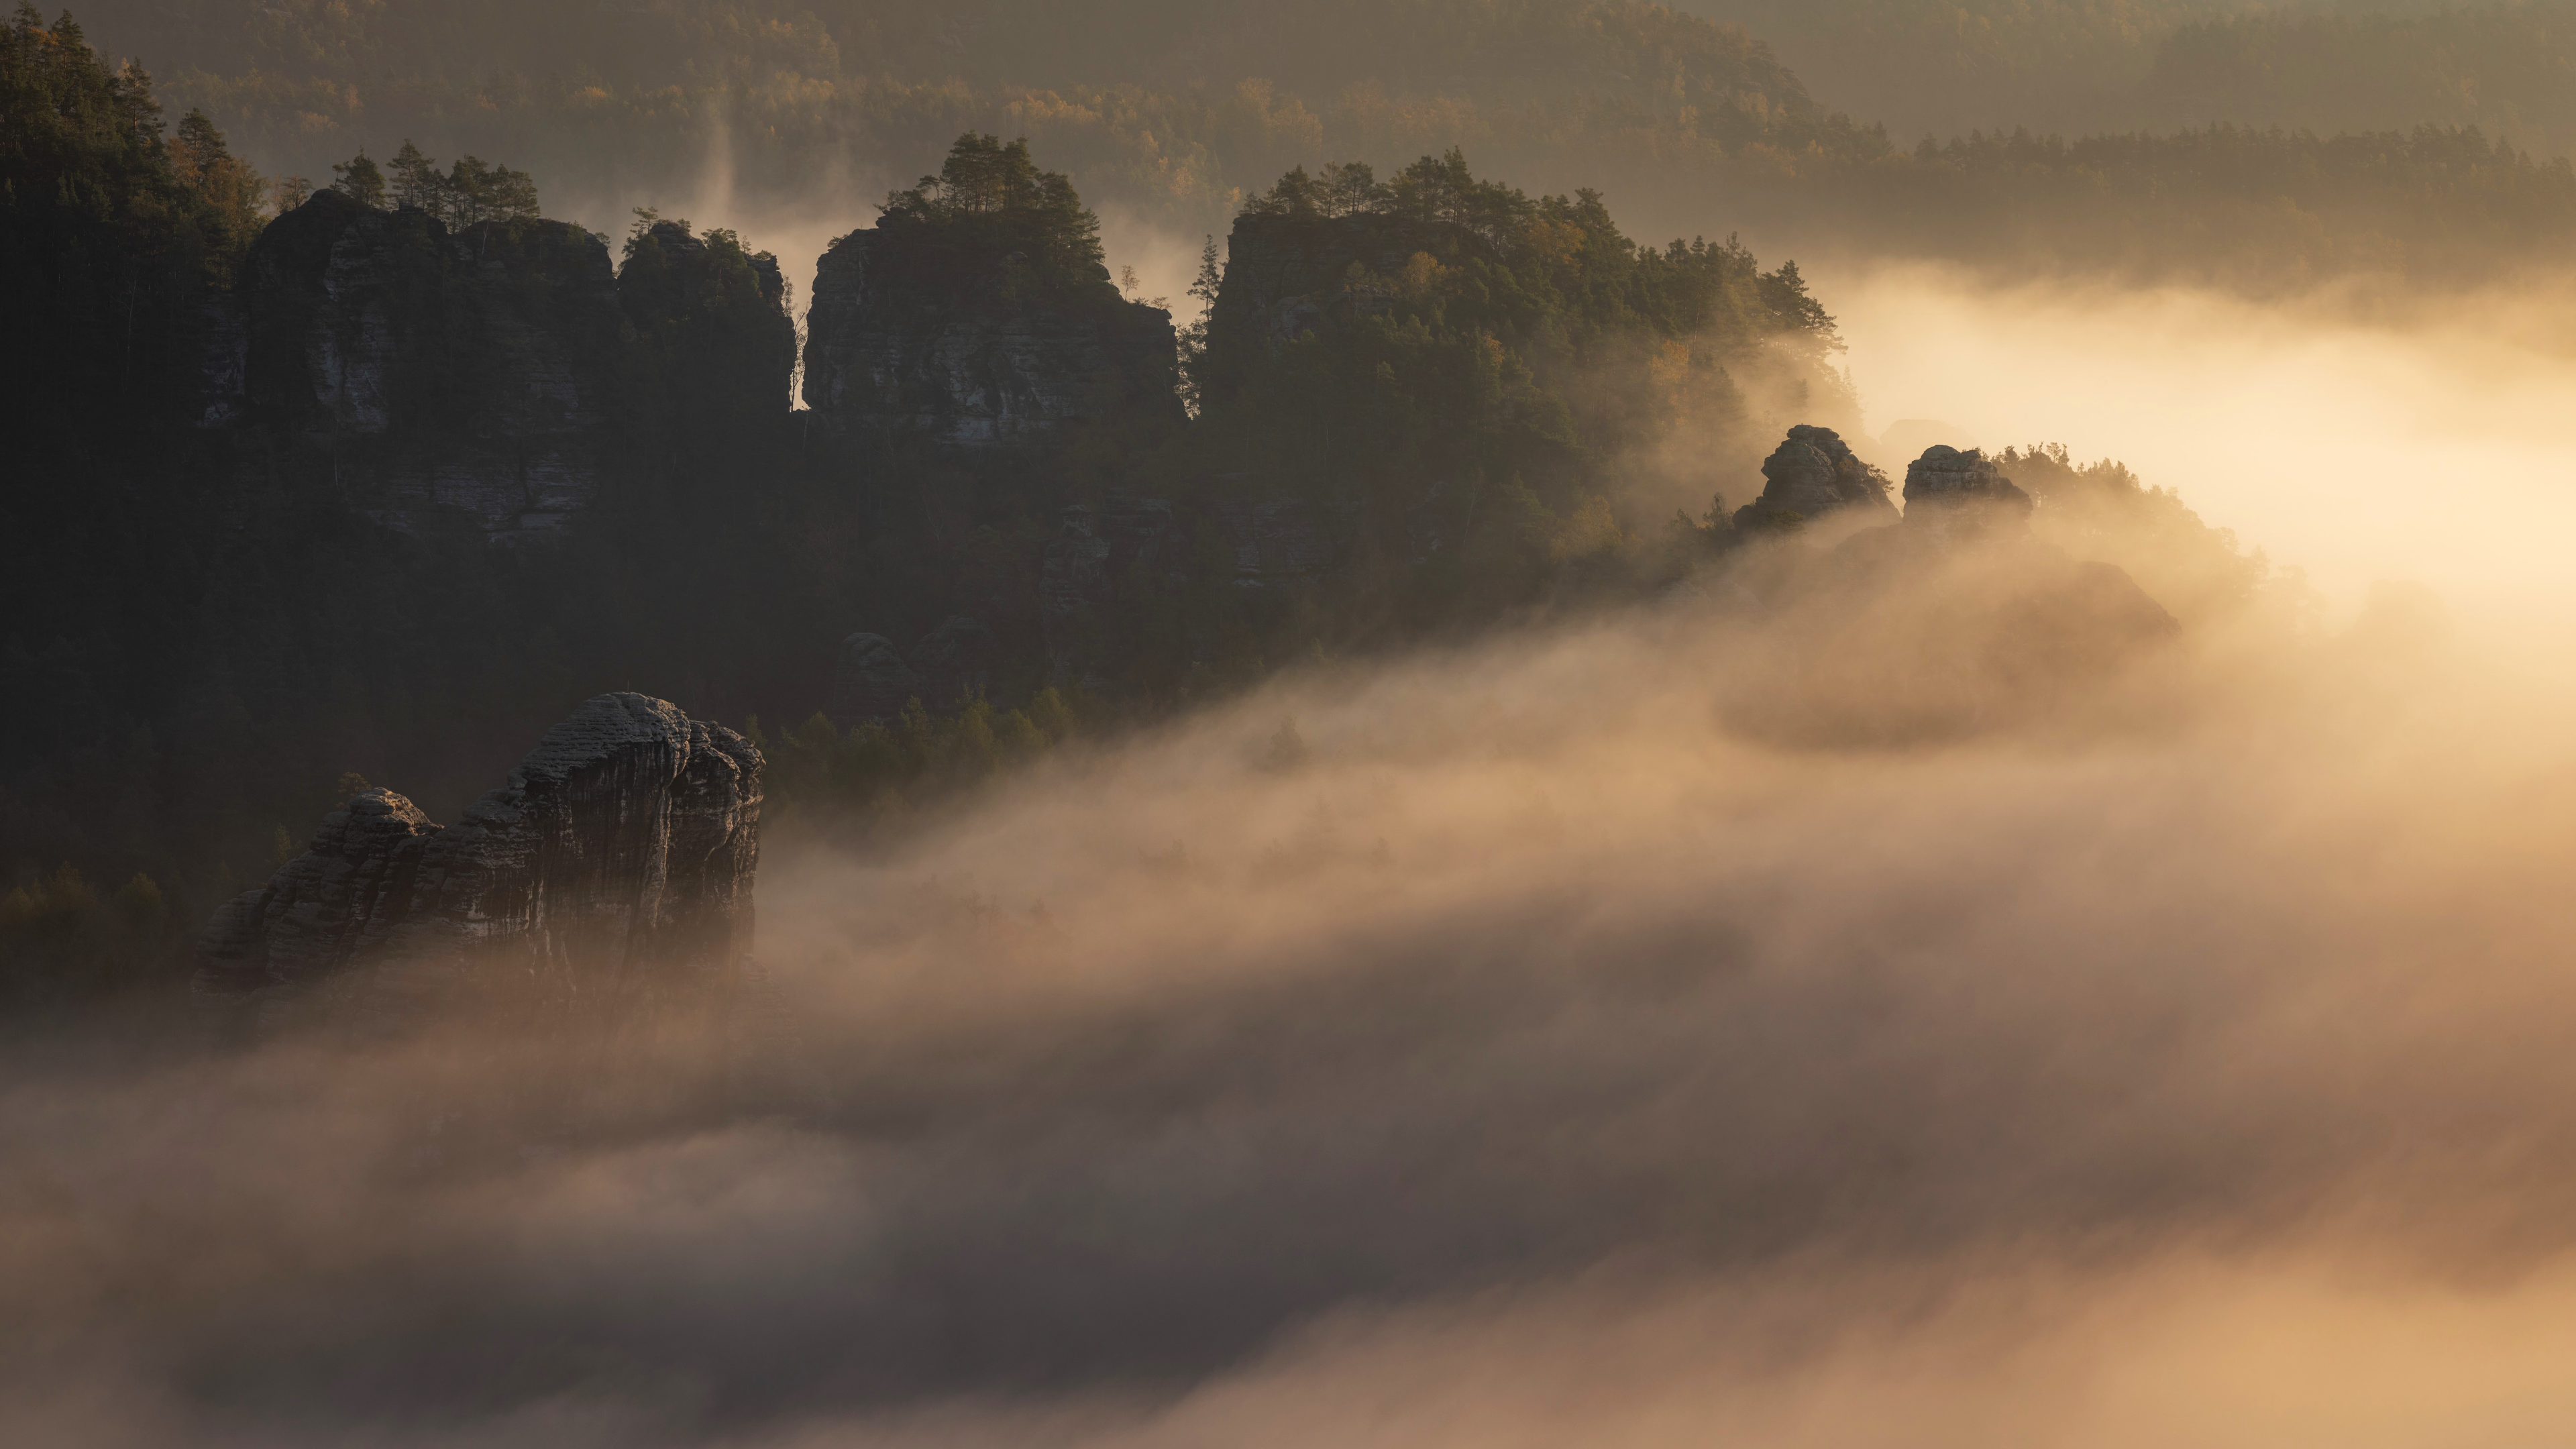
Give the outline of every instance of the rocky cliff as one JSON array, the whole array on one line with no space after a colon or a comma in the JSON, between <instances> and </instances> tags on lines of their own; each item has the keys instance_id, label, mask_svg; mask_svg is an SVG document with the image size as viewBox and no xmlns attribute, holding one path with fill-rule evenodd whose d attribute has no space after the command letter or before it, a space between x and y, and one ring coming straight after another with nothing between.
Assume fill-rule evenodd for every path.
<instances>
[{"instance_id":1,"label":"rocky cliff","mask_svg":"<svg viewBox=\"0 0 2576 1449\"><path fill-rule=\"evenodd\" d=\"M225 905L200 938L198 989L259 1019L338 1005L374 1018L394 1017L465 991L509 989L604 1020L637 1006L748 982L763 758L742 736L640 694L617 693L588 700L451 827L439 827L399 793L372 789L326 816L310 847L260 888Z\"/></svg>"},{"instance_id":2,"label":"rocky cliff","mask_svg":"<svg viewBox=\"0 0 2576 1449\"><path fill-rule=\"evenodd\" d=\"M1177 424L1183 414L1174 391L1176 343L1169 311L1121 299L1103 272L1086 285L1027 285L1014 275L1009 257L955 276L918 265L875 227L841 237L819 260L808 324L804 397L819 423L837 433L920 437L958 447L989 449L1045 444L1071 423L1106 418L1128 411Z\"/></svg>"},{"instance_id":3,"label":"rocky cliff","mask_svg":"<svg viewBox=\"0 0 2576 1449\"><path fill-rule=\"evenodd\" d=\"M1466 229L1367 212L1335 217L1305 214L1244 214L1235 220L1221 285L1209 316L1209 397L1223 397L1239 386L1242 372L1307 332L1316 332L1388 309L1390 279L1400 278L1417 254L1448 261L1483 247Z\"/></svg>"},{"instance_id":4,"label":"rocky cliff","mask_svg":"<svg viewBox=\"0 0 2576 1449\"><path fill-rule=\"evenodd\" d=\"M794 323L785 310L785 278L773 254L748 252L728 233L693 234L687 224L663 219L630 240L618 278L618 300L632 334L628 403L642 429L657 433L657 444L684 447L709 433L738 443L759 430L761 420L784 417L798 349Z\"/></svg>"},{"instance_id":5,"label":"rocky cliff","mask_svg":"<svg viewBox=\"0 0 2576 1449\"><path fill-rule=\"evenodd\" d=\"M454 232L419 210L379 211L325 190L267 228L252 249L227 319L209 330L213 348L206 422L264 424L326 464L345 495L381 519L416 531L464 525L506 542L552 532L597 493L603 432L609 425L622 318L606 245L581 227L562 222L483 223Z\"/></svg>"},{"instance_id":6,"label":"rocky cliff","mask_svg":"<svg viewBox=\"0 0 2576 1449\"><path fill-rule=\"evenodd\" d=\"M1003 651L993 631L969 615L951 615L905 654L887 637L873 632L854 633L841 642L833 679L831 717L844 728L864 722L886 723L897 719L911 700L919 700L930 712L951 713L973 696L989 692Z\"/></svg>"},{"instance_id":7,"label":"rocky cliff","mask_svg":"<svg viewBox=\"0 0 2576 1449\"><path fill-rule=\"evenodd\" d=\"M1034 638L1013 627L1016 649L978 617L953 614L907 649L880 632L858 632L843 638L833 665L830 715L840 725L892 722L914 698L934 713L950 712L979 691L991 697L1000 680L1023 686L1033 678L1105 692L1141 644L1197 654L1215 623L1201 605L1216 602L1287 606L1295 590L1322 580L1349 552L1359 525L1358 507L1221 495L1237 478L1210 480L1218 496L1179 506L1169 499L1110 494L1099 502L1068 505L1059 512L1057 532L1038 552Z\"/></svg>"},{"instance_id":8,"label":"rocky cliff","mask_svg":"<svg viewBox=\"0 0 2576 1449\"><path fill-rule=\"evenodd\" d=\"M1775 526L1791 522L1810 523L1832 516L1865 526L1897 522L1900 513L1888 496L1889 482L1878 470L1861 461L1835 430L1805 425L1791 427L1784 442L1761 464L1765 487L1756 501L1736 511L1734 521L1737 528Z\"/></svg>"},{"instance_id":9,"label":"rocky cliff","mask_svg":"<svg viewBox=\"0 0 2576 1449\"><path fill-rule=\"evenodd\" d=\"M1189 541L1169 501L1112 496L1101 505L1077 504L1062 511L1059 535L1046 545L1038 598L1051 679L1100 687L1099 669L1105 658L1115 653L1120 629L1110 613L1116 604L1136 605L1155 595L1178 592L1190 582Z\"/></svg>"},{"instance_id":10,"label":"rocky cliff","mask_svg":"<svg viewBox=\"0 0 2576 1449\"><path fill-rule=\"evenodd\" d=\"M1933 445L1908 467L1904 488L1905 518L1910 527L1952 533L2018 529L2026 523L2035 505L2029 495L2002 474L1998 466L1978 449L1960 450L1944 445Z\"/></svg>"}]
</instances>

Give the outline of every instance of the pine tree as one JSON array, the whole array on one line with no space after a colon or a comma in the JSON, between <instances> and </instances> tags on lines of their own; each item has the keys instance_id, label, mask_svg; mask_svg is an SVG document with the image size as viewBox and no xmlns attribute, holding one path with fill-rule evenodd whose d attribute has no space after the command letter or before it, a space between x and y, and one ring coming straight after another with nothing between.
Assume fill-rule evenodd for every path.
<instances>
[{"instance_id":1,"label":"pine tree","mask_svg":"<svg viewBox=\"0 0 2576 1449\"><path fill-rule=\"evenodd\" d=\"M362 148L350 161L332 165L334 179L331 188L370 208L383 209L387 203L387 186L382 172Z\"/></svg>"},{"instance_id":2,"label":"pine tree","mask_svg":"<svg viewBox=\"0 0 2576 1449\"><path fill-rule=\"evenodd\" d=\"M392 197L396 207L417 208L443 220L448 209L448 184L433 162L420 151L412 141L406 139L392 162Z\"/></svg>"},{"instance_id":3,"label":"pine tree","mask_svg":"<svg viewBox=\"0 0 2576 1449\"><path fill-rule=\"evenodd\" d=\"M1067 176L1037 167L1024 138L1005 143L993 135L969 132L958 139L937 176L924 176L913 188L890 193L880 225L912 263L976 267L1013 256L1044 283L1081 289L1108 282L1096 216L1084 206Z\"/></svg>"},{"instance_id":4,"label":"pine tree","mask_svg":"<svg viewBox=\"0 0 2576 1449\"><path fill-rule=\"evenodd\" d=\"M190 108L165 146L173 175L181 187L189 215L206 245L210 270L221 280L229 280L229 260L243 253L265 224L266 184L248 163L230 154L224 137L201 109Z\"/></svg>"},{"instance_id":5,"label":"pine tree","mask_svg":"<svg viewBox=\"0 0 2576 1449\"><path fill-rule=\"evenodd\" d=\"M1184 405L1194 417L1200 412L1202 375L1207 351L1210 324L1222 281L1222 272L1217 245L1212 235L1205 236L1198 272L1187 294L1200 305L1200 315L1179 333L1179 390Z\"/></svg>"}]
</instances>

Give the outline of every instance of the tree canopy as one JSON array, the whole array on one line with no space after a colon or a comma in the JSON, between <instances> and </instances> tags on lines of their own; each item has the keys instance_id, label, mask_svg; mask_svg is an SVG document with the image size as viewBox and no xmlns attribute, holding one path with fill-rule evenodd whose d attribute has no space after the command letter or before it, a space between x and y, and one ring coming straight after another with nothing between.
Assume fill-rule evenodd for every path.
<instances>
[{"instance_id":1,"label":"tree canopy","mask_svg":"<svg viewBox=\"0 0 2576 1449\"><path fill-rule=\"evenodd\" d=\"M1095 215L1084 206L1067 176L1037 167L1025 137L1005 143L992 134L968 132L954 143L939 172L888 196L879 225L900 257L916 267L979 268L1010 261L1041 282L1061 288L1105 284L1108 278Z\"/></svg>"},{"instance_id":2,"label":"tree canopy","mask_svg":"<svg viewBox=\"0 0 2576 1449\"><path fill-rule=\"evenodd\" d=\"M444 173L407 138L391 163L391 199L398 206L419 208L454 229L487 221L535 220L540 214L535 182L526 173L488 163L472 155L460 157ZM346 168L334 166L335 172L363 177L375 171L362 152Z\"/></svg>"}]
</instances>

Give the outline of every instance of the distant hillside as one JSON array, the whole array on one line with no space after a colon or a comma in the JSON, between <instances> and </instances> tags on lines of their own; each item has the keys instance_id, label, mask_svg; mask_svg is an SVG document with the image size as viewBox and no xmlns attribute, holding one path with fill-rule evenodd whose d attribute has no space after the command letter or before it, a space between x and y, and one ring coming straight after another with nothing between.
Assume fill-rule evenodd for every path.
<instances>
[{"instance_id":1,"label":"distant hillside","mask_svg":"<svg viewBox=\"0 0 2576 1449\"><path fill-rule=\"evenodd\" d=\"M2330 130L2382 129L2416 124L2473 125L2546 155L2576 152L2576 4L2496 3L2442 9L2432 14L2274 14L2186 25L2164 40L2141 87L2142 108L2151 118L2190 124L2218 120Z\"/></svg>"},{"instance_id":2,"label":"distant hillside","mask_svg":"<svg viewBox=\"0 0 2576 1449\"><path fill-rule=\"evenodd\" d=\"M639 11L576 0L365 1L102 0L81 17L104 50L137 57L176 105L203 105L265 170L315 177L362 145L383 153L408 136L433 153L512 154L560 195L630 194L685 185L719 149L745 206L811 197L819 179L910 180L969 127L1025 137L1068 164L1094 195L1144 207L1198 230L1218 230L1239 199L1290 166L1363 155L1391 165L1462 143L1493 168L1524 173L1546 155L1614 147L1640 135L1695 148L1768 144L1860 154L1872 138L1821 111L1767 48L1741 30L1632 0L1334 0L1294 7L1159 0L973 0L937 7L743 0L681 0Z\"/></svg>"}]
</instances>

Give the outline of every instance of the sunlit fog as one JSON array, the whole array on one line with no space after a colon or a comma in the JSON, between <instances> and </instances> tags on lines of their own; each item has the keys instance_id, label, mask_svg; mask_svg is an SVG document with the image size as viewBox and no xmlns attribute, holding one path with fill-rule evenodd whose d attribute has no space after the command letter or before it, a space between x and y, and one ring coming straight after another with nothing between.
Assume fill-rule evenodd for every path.
<instances>
[{"instance_id":1,"label":"sunlit fog","mask_svg":"<svg viewBox=\"0 0 2576 1449\"><path fill-rule=\"evenodd\" d=\"M269 6L102 0L96 14L0 23L0 268L12 278L0 458L0 1123L0 1444L828 1449L1771 1445L1803 1449L2545 1445L2576 1420L2576 904L2576 582L2559 560L2576 520L2575 177L2565 7L1551 0L1051 3Z\"/></svg>"},{"instance_id":2,"label":"sunlit fog","mask_svg":"<svg viewBox=\"0 0 2576 1449\"><path fill-rule=\"evenodd\" d=\"M2471 295L2441 316L2393 323L2345 320L2328 307L2256 304L2198 289L2130 289L2049 282L1995 288L1936 268L1817 268L1818 287L1834 298L1871 427L1922 419L1955 426L1961 446L2063 442L2083 457L2117 457L2155 484L2181 490L2202 514L2307 574L2340 608L2354 607L2375 579L2419 580L2460 604L2563 613L2570 600L2559 540L2576 530L2576 439L2565 424L2564 400L2576 391L2576 365L2554 341L2571 299L2556 285Z\"/></svg>"}]
</instances>

